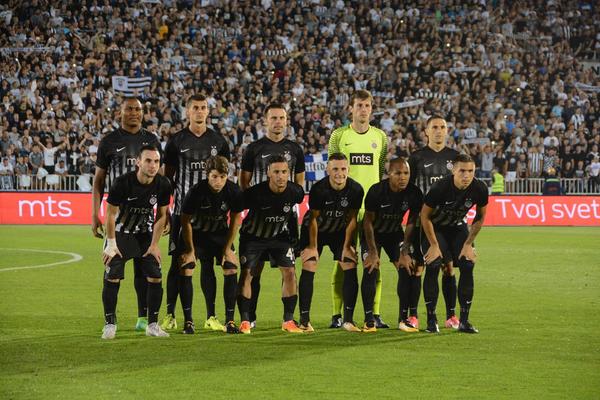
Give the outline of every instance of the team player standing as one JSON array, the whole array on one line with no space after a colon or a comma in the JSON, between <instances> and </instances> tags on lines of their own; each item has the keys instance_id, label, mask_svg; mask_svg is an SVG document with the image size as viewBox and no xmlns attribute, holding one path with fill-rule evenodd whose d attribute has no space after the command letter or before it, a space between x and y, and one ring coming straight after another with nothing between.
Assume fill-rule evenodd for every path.
<instances>
[{"instance_id":1,"label":"team player standing","mask_svg":"<svg viewBox=\"0 0 600 400\"><path fill-rule=\"evenodd\" d=\"M474 240L483 223L487 201L487 187L473 177L475 167L472 159L446 147L447 128L444 118L433 116L426 123L427 146L407 159L391 159L385 180L387 139L384 133L369 124L373 100L367 91L357 91L351 101L352 123L333 132L329 146L328 176L313 185L309 195L310 211L304 216L299 239L295 206L303 201L304 159L301 147L286 138L287 113L281 104L271 104L265 110L267 136L249 146L243 156L240 188L227 180L229 151L225 140L206 126L208 105L205 97L195 95L186 103L189 126L171 138L166 149L165 173L176 191L169 249L172 257L167 286L167 314L161 328L156 322L162 296L160 258L156 245L167 218L164 192L171 190L168 180L157 174L161 156L158 151L156 170L145 167L144 150L137 156L137 170L118 179L119 185L112 188L117 194L110 196L104 259L107 270L103 295L106 322L102 338L113 339L116 332L116 296L125 261L131 257L139 264L149 287L146 302L148 321L146 333L151 336L168 336L165 330L176 329L175 302L180 297L184 314L183 333L193 334L195 330L192 314L193 285L191 279L196 260L200 261L202 287L207 307L205 328L234 333L250 333L255 326L260 277L265 261L280 270L282 278L283 330L292 333L314 332L310 318L315 273L323 246L329 246L334 256L334 314L331 327L341 327L350 332L371 332L388 327L379 317L381 248L385 251L398 273L397 291L399 298L398 328L406 332L418 332L417 306L421 285L420 276L425 266L426 275L424 289L427 312L427 332L439 333L435 311L437 299L437 278L440 268L445 272L442 285L447 308L446 326L468 333L478 332L468 320L473 294ZM131 213L124 195L154 181L158 182L153 205L160 203L155 222L145 213L143 240L137 238L133 223L129 221L125 231L120 220ZM219 322L215 313L216 283L213 260L223 267L224 280L225 326ZM364 324L361 330L354 321L354 310L359 290L357 266L361 260L363 267L361 290L364 312ZM243 209L250 210L240 227L239 262L233 247ZM457 290L453 270L454 265L461 270L458 290L460 321L454 312ZM463 220L473 204L476 208L476 218L470 230ZM295 264L298 252L302 262L302 272L297 286ZM239 330L234 321L234 308L236 296L241 318ZM299 299L300 323L295 322L294 313ZM137 245L123 238L123 234L134 235ZM95 211L93 229L96 234L99 224ZM408 221L405 232L401 223L407 214ZM242 271L238 285L237 276L238 264Z\"/></svg>"}]
</instances>

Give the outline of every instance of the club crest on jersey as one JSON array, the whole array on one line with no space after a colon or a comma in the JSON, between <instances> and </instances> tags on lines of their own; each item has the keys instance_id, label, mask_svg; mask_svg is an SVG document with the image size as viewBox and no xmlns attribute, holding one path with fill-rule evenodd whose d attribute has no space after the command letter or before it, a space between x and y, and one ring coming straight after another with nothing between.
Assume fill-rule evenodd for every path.
<instances>
[{"instance_id":1,"label":"club crest on jersey","mask_svg":"<svg viewBox=\"0 0 600 400\"><path fill-rule=\"evenodd\" d=\"M290 211L291 210L291 206L289 204L285 204L283 208L283 211L286 213Z\"/></svg>"},{"instance_id":2,"label":"club crest on jersey","mask_svg":"<svg viewBox=\"0 0 600 400\"><path fill-rule=\"evenodd\" d=\"M216 146L211 146L211 156L216 156L218 153Z\"/></svg>"},{"instance_id":3,"label":"club crest on jersey","mask_svg":"<svg viewBox=\"0 0 600 400\"><path fill-rule=\"evenodd\" d=\"M228 210L228 206L226 202L223 201L221 205L221 209L222 211L226 211Z\"/></svg>"},{"instance_id":4,"label":"club crest on jersey","mask_svg":"<svg viewBox=\"0 0 600 400\"><path fill-rule=\"evenodd\" d=\"M376 142L372 142L371 145L371 146L373 149L377 149L378 146Z\"/></svg>"},{"instance_id":5,"label":"club crest on jersey","mask_svg":"<svg viewBox=\"0 0 600 400\"><path fill-rule=\"evenodd\" d=\"M468 197L465 201L465 207L470 208L473 204L472 200L469 198Z\"/></svg>"},{"instance_id":6,"label":"club crest on jersey","mask_svg":"<svg viewBox=\"0 0 600 400\"><path fill-rule=\"evenodd\" d=\"M153 195L151 196L149 201L150 205L154 206L157 202L157 196L155 195Z\"/></svg>"},{"instance_id":7,"label":"club crest on jersey","mask_svg":"<svg viewBox=\"0 0 600 400\"><path fill-rule=\"evenodd\" d=\"M408 203L406 202L402 202L402 203L401 207L403 211L406 211L409 207Z\"/></svg>"},{"instance_id":8,"label":"club crest on jersey","mask_svg":"<svg viewBox=\"0 0 600 400\"><path fill-rule=\"evenodd\" d=\"M453 162L449 160L448 159L446 166L446 167L448 170L452 170L453 168Z\"/></svg>"},{"instance_id":9,"label":"club crest on jersey","mask_svg":"<svg viewBox=\"0 0 600 400\"><path fill-rule=\"evenodd\" d=\"M349 203L348 204L348 200L347 197L342 197L341 200L340 205L343 207L347 207Z\"/></svg>"},{"instance_id":10,"label":"club crest on jersey","mask_svg":"<svg viewBox=\"0 0 600 400\"><path fill-rule=\"evenodd\" d=\"M291 156L289 151L285 151L283 155L285 159L285 160L289 162L291 160Z\"/></svg>"}]
</instances>

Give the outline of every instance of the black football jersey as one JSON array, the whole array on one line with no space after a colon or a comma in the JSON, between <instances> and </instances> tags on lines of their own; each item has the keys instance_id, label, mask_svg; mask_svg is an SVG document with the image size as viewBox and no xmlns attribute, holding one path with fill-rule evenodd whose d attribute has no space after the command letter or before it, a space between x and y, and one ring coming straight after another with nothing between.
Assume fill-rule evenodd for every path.
<instances>
[{"instance_id":1,"label":"black football jersey","mask_svg":"<svg viewBox=\"0 0 600 400\"><path fill-rule=\"evenodd\" d=\"M202 180L191 188L188 192L184 200L182 208L182 214L192 215L191 224L194 231L209 233L222 233L228 230L228 215L230 211L237 213L244 211L243 202L241 189L235 184L228 180L220 192L216 193L211 190L207 180Z\"/></svg>"},{"instance_id":2,"label":"black football jersey","mask_svg":"<svg viewBox=\"0 0 600 400\"><path fill-rule=\"evenodd\" d=\"M336 190L331 186L328 176L313 184L309 194L309 209L319 210L320 214L317 219L318 231L324 233L330 233L344 231L348 222L348 217L350 210L358 210L361 208L364 191L361 185L352 179L348 178L346 185L342 190ZM310 218L310 212L307 212L303 219L303 225L308 226Z\"/></svg>"},{"instance_id":3,"label":"black football jersey","mask_svg":"<svg viewBox=\"0 0 600 400\"><path fill-rule=\"evenodd\" d=\"M409 217L415 222L420 212L423 202L423 195L419 188L414 185L409 183L404 190L397 192L391 190L388 178L372 186L369 190L365 199L365 211L375 212L375 218L373 222L373 228L375 233L395 233L402 232L402 221L406 213L410 211Z\"/></svg>"},{"instance_id":4,"label":"black football jersey","mask_svg":"<svg viewBox=\"0 0 600 400\"><path fill-rule=\"evenodd\" d=\"M427 146L411 154L409 160L410 170L410 182L414 184L420 188L423 194L427 193L432 184L444 177L452 174L453 160L460 154L457 151L446 147L439 152L436 152Z\"/></svg>"},{"instance_id":5,"label":"black football jersey","mask_svg":"<svg viewBox=\"0 0 600 400\"><path fill-rule=\"evenodd\" d=\"M425 204L433 209L431 216L431 221L435 227L454 226L462 225L466 223L466 216L469 210L475 205L482 207L488 205L488 189L485 183L475 178L471 184L464 190L460 190L453 184L453 176L448 176L437 182L431 187L424 200Z\"/></svg>"},{"instance_id":6,"label":"black football jersey","mask_svg":"<svg viewBox=\"0 0 600 400\"><path fill-rule=\"evenodd\" d=\"M96 166L105 170L107 174L105 185L105 191L109 190L116 178L126 173L136 170L136 160L142 146L147 145L154 145L161 152L161 147L157 136L149 131L142 129L135 134L130 133L122 129L117 129L104 137L99 143L97 155Z\"/></svg>"},{"instance_id":7,"label":"black football jersey","mask_svg":"<svg viewBox=\"0 0 600 400\"><path fill-rule=\"evenodd\" d=\"M241 235L246 235L262 239L270 239L274 238L286 240L290 238L290 232L288 226L288 222L292 215L295 204L302 203L304 196L304 191L301 186L289 181L284 192L280 193L274 193L270 190L268 181L253 186L243 192L244 206L248 209L248 213L242 224L240 231Z\"/></svg>"},{"instance_id":8,"label":"black football jersey","mask_svg":"<svg viewBox=\"0 0 600 400\"><path fill-rule=\"evenodd\" d=\"M267 181L267 170L270 158L275 155L283 155L288 162L290 173L290 180L294 180L295 174L305 172L305 167L304 154L302 148L296 143L288 139L284 139L278 142L274 142L265 136L257 141L248 145L242 157L241 170L248 172L252 172L252 179L249 185L255 185L262 182Z\"/></svg>"},{"instance_id":9,"label":"black football jersey","mask_svg":"<svg viewBox=\"0 0 600 400\"><path fill-rule=\"evenodd\" d=\"M207 178L206 161L209 157L219 155L223 156L230 160L230 151L227 143L223 136L208 128L202 136L198 137L191 132L187 127L178 132L169 140L165 149L165 165L175 168L174 183L175 188L174 199L174 214L180 216L183 200L190 188L202 180Z\"/></svg>"},{"instance_id":10,"label":"black football jersey","mask_svg":"<svg viewBox=\"0 0 600 400\"><path fill-rule=\"evenodd\" d=\"M138 181L135 170L119 177L114 182L110 189L109 195L107 200L109 204L120 207L116 220L116 231L122 233L128 233L132 234L141 233L152 233L155 221L154 206L165 206L169 204L170 200L171 186L169 180L161 175L156 175L154 179L150 184L144 185Z\"/></svg>"}]
</instances>

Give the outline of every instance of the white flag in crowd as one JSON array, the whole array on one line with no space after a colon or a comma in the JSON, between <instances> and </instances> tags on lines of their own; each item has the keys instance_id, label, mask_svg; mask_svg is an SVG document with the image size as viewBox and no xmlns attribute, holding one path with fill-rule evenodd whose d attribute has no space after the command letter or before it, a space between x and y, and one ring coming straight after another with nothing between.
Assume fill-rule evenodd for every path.
<instances>
[{"instance_id":1,"label":"white flag in crowd","mask_svg":"<svg viewBox=\"0 0 600 400\"><path fill-rule=\"evenodd\" d=\"M120 92L126 95L136 95L142 93L146 87L150 87L152 82L152 78L148 76L149 77L143 77L135 78L124 76L112 76L112 86L115 91Z\"/></svg>"}]
</instances>

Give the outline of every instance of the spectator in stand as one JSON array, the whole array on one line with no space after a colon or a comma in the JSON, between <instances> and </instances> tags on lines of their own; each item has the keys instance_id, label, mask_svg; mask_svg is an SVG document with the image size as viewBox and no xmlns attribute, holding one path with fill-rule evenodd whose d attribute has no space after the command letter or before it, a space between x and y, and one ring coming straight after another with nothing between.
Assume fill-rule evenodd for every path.
<instances>
[{"instance_id":1,"label":"spectator in stand","mask_svg":"<svg viewBox=\"0 0 600 400\"><path fill-rule=\"evenodd\" d=\"M14 171L12 165L7 157L3 157L0 166L0 190L10 190L14 189Z\"/></svg>"},{"instance_id":2,"label":"spectator in stand","mask_svg":"<svg viewBox=\"0 0 600 400\"><path fill-rule=\"evenodd\" d=\"M401 127L405 144L393 144L394 151L411 153L424 145L424 121L434 113L445 115L458 133L448 145L459 149L473 130L507 149L514 137L518 154L541 143L562 149L566 138L572 147L579 143L586 156L600 140L598 77L581 66L581 61L598 54L597 34L600 9L581 2L551 8L537 1L491 2L482 8L479 2L442 3L432 8L428 3L381 2L353 7L342 2L303 2L292 8L288 2L268 2L268 7L257 7L251 2L185 2L186 7L172 7L176 2L64 2L44 0L44 7L31 7L30 2L8 0L0 4L3 57L0 70L0 140L5 143L4 132L23 156L31 153L32 137L52 136L53 147L64 143L69 157L94 153L94 144L113 128L122 93L112 88L112 76L150 77L149 85L138 92L146 103L144 127L160 134L162 143L183 126L185 100L193 91L208 95L214 112L208 120L212 128L226 136L236 165L247 126L255 141L262 135L258 123L265 104L274 99L285 99L294 141L324 153L328 133L348 122L347 102L357 86L373 91L375 122L391 136L394 126ZM78 159L65 159L71 173L79 174ZM253 29L268 24L274 28L264 31Z\"/></svg>"}]
</instances>

